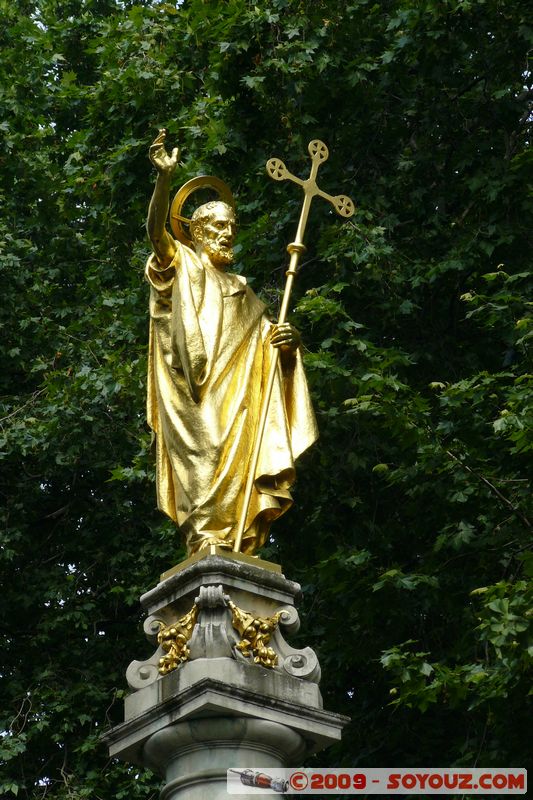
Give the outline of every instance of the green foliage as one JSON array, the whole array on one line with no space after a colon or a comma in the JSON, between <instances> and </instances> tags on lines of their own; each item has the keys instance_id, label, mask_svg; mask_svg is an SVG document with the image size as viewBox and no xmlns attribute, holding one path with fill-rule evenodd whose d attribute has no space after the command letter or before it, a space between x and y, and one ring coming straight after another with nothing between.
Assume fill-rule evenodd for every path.
<instances>
[{"instance_id":1,"label":"green foliage","mask_svg":"<svg viewBox=\"0 0 533 800\"><path fill-rule=\"evenodd\" d=\"M125 666L149 651L141 630L138 596L183 554L175 532L156 510L150 442L144 419L147 319L143 264L148 248L142 226L153 181L146 148L160 125L183 147L179 182L202 172L218 174L234 187L240 212L239 265L276 314L286 256L301 201L296 188L267 181L263 163L277 155L298 175L308 171L307 141L322 137L332 152L318 178L326 191L350 193L359 209L344 225L318 199L312 212L308 244L292 316L304 336L306 364L321 431L320 444L301 461L295 508L277 524L266 553L304 586L302 641L319 651L326 707L353 717L343 743L316 758L323 765L487 764L527 767L529 722L525 699L531 678L531 544L530 471L532 442L531 359L531 79L527 58L533 34L525 8L518 0L395 2L312 0L124 2L113 0L1 0L0 265L3 286L0 391L0 561L4 575L1 615L0 794L9 798L156 798L158 778L109 760L97 739L106 726L121 721Z\"/></svg>"}]
</instances>

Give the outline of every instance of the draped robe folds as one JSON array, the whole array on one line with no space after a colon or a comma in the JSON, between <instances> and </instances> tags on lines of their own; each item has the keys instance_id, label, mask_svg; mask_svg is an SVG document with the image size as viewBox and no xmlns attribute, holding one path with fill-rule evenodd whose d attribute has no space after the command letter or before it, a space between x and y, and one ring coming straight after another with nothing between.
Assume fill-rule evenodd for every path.
<instances>
[{"instance_id":1,"label":"draped robe folds","mask_svg":"<svg viewBox=\"0 0 533 800\"><path fill-rule=\"evenodd\" d=\"M185 536L189 555L211 544L232 547L240 517L246 480L257 430L262 394L266 383L273 349L268 340L273 325L264 315L265 307L246 283L246 278L203 265L193 250L176 242L177 252L170 266L161 268L153 254L148 261L145 274L150 284L150 340L147 407L149 424L156 436L156 471L158 507L178 524ZM295 479L294 460L316 440L317 430L299 350L278 366L241 549L250 554L264 543L271 523L291 506L292 500L289 489Z\"/></svg>"}]
</instances>

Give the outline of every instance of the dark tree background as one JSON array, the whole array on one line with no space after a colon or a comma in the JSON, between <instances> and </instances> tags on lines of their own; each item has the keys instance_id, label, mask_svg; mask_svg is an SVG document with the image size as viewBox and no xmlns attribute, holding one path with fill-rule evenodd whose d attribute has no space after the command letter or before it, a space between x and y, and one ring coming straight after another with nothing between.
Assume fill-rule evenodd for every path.
<instances>
[{"instance_id":1,"label":"dark tree background","mask_svg":"<svg viewBox=\"0 0 533 800\"><path fill-rule=\"evenodd\" d=\"M312 213L308 255L297 288L292 319L301 330L322 439L301 463L295 507L276 527L264 557L282 562L286 574L304 585L302 641L318 650L322 665L325 706L353 718L342 743L317 757L315 764L338 766L526 766L530 754L531 578L533 569L529 473L531 462L531 174L531 21L521 0L303 0L140 2L105 0L0 0L0 183L1 359L0 389L1 605L0 795L61 800L157 797L158 779L109 760L98 738L106 727L121 720L126 665L150 652L141 630L138 596L183 555L175 529L156 511L153 466L144 412L147 329L144 217L154 177L146 149L161 125L184 153L176 185L201 172L217 173L234 187L240 215L239 266L276 311L301 199L297 188L268 181L263 164L277 155L297 174L308 173L307 141L322 137L332 153L319 178L326 192L351 194L359 206L356 216L344 224L319 201Z\"/></svg>"}]
</instances>

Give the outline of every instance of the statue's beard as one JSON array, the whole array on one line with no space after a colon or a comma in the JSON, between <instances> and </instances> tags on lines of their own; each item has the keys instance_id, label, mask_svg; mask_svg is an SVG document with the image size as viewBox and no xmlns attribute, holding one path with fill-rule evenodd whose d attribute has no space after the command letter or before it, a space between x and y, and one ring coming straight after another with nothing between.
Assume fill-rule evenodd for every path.
<instances>
[{"instance_id":1,"label":"statue's beard","mask_svg":"<svg viewBox=\"0 0 533 800\"><path fill-rule=\"evenodd\" d=\"M223 268L232 264L234 257L234 252L232 246L224 246L214 241L204 242L204 249L214 266Z\"/></svg>"}]
</instances>

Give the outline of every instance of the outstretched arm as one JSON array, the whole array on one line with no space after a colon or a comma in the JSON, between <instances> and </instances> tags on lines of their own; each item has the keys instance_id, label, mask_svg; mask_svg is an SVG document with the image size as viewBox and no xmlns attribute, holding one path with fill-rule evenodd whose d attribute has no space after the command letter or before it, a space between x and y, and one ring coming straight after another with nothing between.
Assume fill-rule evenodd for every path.
<instances>
[{"instance_id":1,"label":"outstretched arm","mask_svg":"<svg viewBox=\"0 0 533 800\"><path fill-rule=\"evenodd\" d=\"M174 148L170 156L167 152L164 145L166 137L166 131L162 129L150 147L149 156L158 173L154 190L149 207L146 227L155 254L161 267L166 268L172 261L176 252L176 243L166 230L166 223L169 207L169 196L171 179L177 165L179 156L179 148Z\"/></svg>"}]
</instances>

